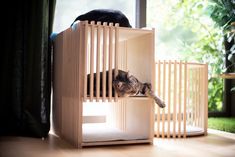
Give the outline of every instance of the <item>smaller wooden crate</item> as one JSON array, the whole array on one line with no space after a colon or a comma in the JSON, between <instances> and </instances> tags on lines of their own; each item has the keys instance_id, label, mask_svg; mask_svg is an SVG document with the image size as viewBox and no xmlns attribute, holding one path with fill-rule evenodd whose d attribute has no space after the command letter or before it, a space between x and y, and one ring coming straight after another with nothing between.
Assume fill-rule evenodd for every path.
<instances>
[{"instance_id":1,"label":"smaller wooden crate","mask_svg":"<svg viewBox=\"0 0 235 157\"><path fill-rule=\"evenodd\" d=\"M158 95L164 99L166 103L166 108L162 109L156 108L156 115L155 135L158 137L171 137L176 138L199 135L207 135L208 104L208 64L191 63L179 61L160 61L160 60L156 62L157 79L156 77L157 83L156 90Z\"/></svg>"}]
</instances>

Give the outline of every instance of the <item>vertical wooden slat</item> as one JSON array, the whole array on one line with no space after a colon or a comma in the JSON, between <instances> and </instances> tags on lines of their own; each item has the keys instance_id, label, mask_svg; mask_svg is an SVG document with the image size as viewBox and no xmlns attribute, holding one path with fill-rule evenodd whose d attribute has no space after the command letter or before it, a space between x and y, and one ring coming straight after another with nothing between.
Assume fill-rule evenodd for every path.
<instances>
[{"instance_id":1,"label":"vertical wooden slat","mask_svg":"<svg viewBox=\"0 0 235 157\"><path fill-rule=\"evenodd\" d=\"M170 138L170 131L171 127L170 129L171 115L171 73L172 75L171 70L171 64L172 64L170 60L169 59L168 68L168 104L167 106L168 110L167 119L168 124L167 131L167 137Z\"/></svg>"},{"instance_id":2,"label":"vertical wooden slat","mask_svg":"<svg viewBox=\"0 0 235 157\"><path fill-rule=\"evenodd\" d=\"M117 22L115 25L115 71L114 76L116 77L118 74L118 60L119 46L119 25ZM118 100L118 98L117 100L118 96L116 92L115 93L115 102L119 101Z\"/></svg>"},{"instance_id":3,"label":"vertical wooden slat","mask_svg":"<svg viewBox=\"0 0 235 157\"><path fill-rule=\"evenodd\" d=\"M195 72L195 83L194 81L195 87L194 97L195 95L194 99L195 98L194 102L195 100L195 109L194 116L195 126L197 126L197 112L198 104L197 100L198 90L197 92L198 88L198 70L196 67Z\"/></svg>"},{"instance_id":4,"label":"vertical wooden slat","mask_svg":"<svg viewBox=\"0 0 235 157\"><path fill-rule=\"evenodd\" d=\"M197 73L197 99L196 97L197 101L197 115L196 113L197 121L196 127L197 125L197 127L201 125L199 125L200 114L199 116L200 108L200 91L201 93L200 88L200 66L198 66Z\"/></svg>"},{"instance_id":5,"label":"vertical wooden slat","mask_svg":"<svg viewBox=\"0 0 235 157\"><path fill-rule=\"evenodd\" d=\"M196 93L195 95L196 91L195 88L196 90L196 82L195 78L196 76L195 69L193 69L192 78L192 98L193 96L192 100L193 98L192 105L192 118L193 126L195 126L195 120L196 106L196 101L195 103L196 97L195 99Z\"/></svg>"},{"instance_id":6,"label":"vertical wooden slat","mask_svg":"<svg viewBox=\"0 0 235 157\"><path fill-rule=\"evenodd\" d=\"M164 59L163 66L163 100L165 100L165 94L166 80L166 62ZM163 108L162 111L162 121L161 119L162 123L162 138L166 137L165 136L165 108Z\"/></svg>"},{"instance_id":7,"label":"vertical wooden slat","mask_svg":"<svg viewBox=\"0 0 235 157\"><path fill-rule=\"evenodd\" d=\"M63 37L62 35L58 35L55 40L55 42L53 46L54 52L56 52L56 56L55 53L53 57L54 62L53 79L54 79L53 82L53 116L54 128L55 132L57 135L61 135L62 129L62 107L62 103L63 83L63 79L61 79L63 76L63 51L64 47L63 42Z\"/></svg>"},{"instance_id":8,"label":"vertical wooden slat","mask_svg":"<svg viewBox=\"0 0 235 157\"><path fill-rule=\"evenodd\" d=\"M203 82L202 75L203 70L201 69L204 67L200 66L199 71L199 93L198 97L199 105L199 118L198 116L199 120L199 125L202 129L203 127L202 122L203 118L202 114L203 116L202 108L203 106L202 99L200 99L202 96L203 91L202 90L202 86Z\"/></svg>"},{"instance_id":9,"label":"vertical wooden slat","mask_svg":"<svg viewBox=\"0 0 235 157\"><path fill-rule=\"evenodd\" d=\"M78 29L79 31L79 61L78 65L79 64L78 83L79 83L78 88L79 86L78 93L78 101L79 103L75 105L78 105L78 115L77 113L78 121L78 132L77 130L78 136L77 138L78 142L78 147L82 148L81 147L81 144L83 140L82 124L83 118L83 103L82 96L84 99L84 95L86 95L86 93L84 93L80 90L83 88L85 88L86 84L85 85L82 79L84 79L84 76L82 76L87 74L85 73L87 72L83 73L83 71L86 71L86 66L85 67L86 62L85 62L84 58L86 55L86 53L84 53L86 45L85 44L85 40L84 42L85 37L84 30L85 30L83 24L82 26L82 22L80 22L79 25ZM80 73L84 74L82 75L79 75L79 74Z\"/></svg>"},{"instance_id":10,"label":"vertical wooden slat","mask_svg":"<svg viewBox=\"0 0 235 157\"><path fill-rule=\"evenodd\" d=\"M108 80L108 89L109 101L111 101L112 97L112 73L113 57L113 23L110 23L109 26L109 65Z\"/></svg>"},{"instance_id":11,"label":"vertical wooden slat","mask_svg":"<svg viewBox=\"0 0 235 157\"><path fill-rule=\"evenodd\" d=\"M100 96L100 57L101 41L101 22L97 22L97 48L96 46L97 50L96 51L97 53L96 60L97 58L96 63L96 100L98 103Z\"/></svg>"},{"instance_id":12,"label":"vertical wooden slat","mask_svg":"<svg viewBox=\"0 0 235 157\"><path fill-rule=\"evenodd\" d=\"M208 119L208 65L207 63L204 67L204 72L203 79L204 77L203 83L204 81L203 87L204 87L203 91L204 91L203 93L204 99L203 103L204 101L204 135L207 135Z\"/></svg>"},{"instance_id":13,"label":"vertical wooden slat","mask_svg":"<svg viewBox=\"0 0 235 157\"><path fill-rule=\"evenodd\" d=\"M193 78L194 76L194 72L192 67L191 65L190 72L191 77L190 80L190 100L191 100L188 106L188 107L190 110L190 125L194 126L193 125L193 119L194 107L194 103L193 105L194 101L194 85L193 87L194 82Z\"/></svg>"},{"instance_id":14,"label":"vertical wooden slat","mask_svg":"<svg viewBox=\"0 0 235 157\"><path fill-rule=\"evenodd\" d=\"M74 50L73 48L73 53L75 61L74 65L75 70L74 77L75 82L74 80L74 96L78 99L73 99L73 110L72 108L73 116L73 140L76 141L76 146L80 145L79 144L78 140L79 122L79 104L78 106L79 100L79 90L80 86L79 85L79 81L76 80L80 80L79 76L79 72L81 74L79 70L80 70L79 67L79 49L80 45L79 47L80 42L78 42L80 39L80 33L78 29L76 29L72 35L73 35L72 46L73 44ZM75 131L76 130L78 131Z\"/></svg>"},{"instance_id":15,"label":"vertical wooden slat","mask_svg":"<svg viewBox=\"0 0 235 157\"><path fill-rule=\"evenodd\" d=\"M179 84L178 91L179 89L178 98L179 102L178 107L178 138L182 137L181 136L181 117L182 119L181 114L181 101L182 97L180 96L182 96L181 92L182 84L182 61L180 61L179 66Z\"/></svg>"},{"instance_id":16,"label":"vertical wooden slat","mask_svg":"<svg viewBox=\"0 0 235 157\"><path fill-rule=\"evenodd\" d=\"M161 83L161 63L159 59L158 64L158 74L157 72L158 80L158 86L157 87L158 91L158 95L160 95ZM161 108L157 107L157 137L161 136L160 135L160 109Z\"/></svg>"},{"instance_id":17,"label":"vertical wooden slat","mask_svg":"<svg viewBox=\"0 0 235 157\"><path fill-rule=\"evenodd\" d=\"M202 96L203 92L202 89L203 91L203 80L204 82L203 77L203 66L201 66L200 69L200 75L199 80L200 78L200 84L199 88L200 92L199 96L199 102L200 107L199 111L199 115L203 115L203 111L202 113L203 110L203 106L206 105L202 103L202 99L200 99L202 97L204 96ZM202 129L203 127L203 116L198 117L200 118L200 124L199 124Z\"/></svg>"},{"instance_id":18,"label":"vertical wooden slat","mask_svg":"<svg viewBox=\"0 0 235 157\"><path fill-rule=\"evenodd\" d=\"M102 100L105 101L106 95L106 65L107 49L107 22L104 22L103 25L103 66L102 81Z\"/></svg>"},{"instance_id":19,"label":"vertical wooden slat","mask_svg":"<svg viewBox=\"0 0 235 157\"><path fill-rule=\"evenodd\" d=\"M198 88L198 68L195 68L195 75L194 80L195 82L194 83L195 87L194 91L195 89L194 96L195 105L194 118L194 123L196 127L197 125L197 111L198 105L197 100L198 90L197 92Z\"/></svg>"},{"instance_id":20,"label":"vertical wooden slat","mask_svg":"<svg viewBox=\"0 0 235 157\"><path fill-rule=\"evenodd\" d=\"M120 107L120 121L119 119L120 123L120 129L123 130L123 118L124 114L123 111L123 107L121 103L118 103Z\"/></svg>"},{"instance_id":21,"label":"vertical wooden slat","mask_svg":"<svg viewBox=\"0 0 235 157\"><path fill-rule=\"evenodd\" d=\"M176 103L177 89L177 63L178 62L174 61L174 90L173 99L174 97L173 102L173 138L177 137L176 136L176 105L177 101Z\"/></svg>"},{"instance_id":22,"label":"vertical wooden slat","mask_svg":"<svg viewBox=\"0 0 235 157\"><path fill-rule=\"evenodd\" d=\"M193 90L193 84L192 86L193 82L193 73L192 66L190 66L189 70L188 74L189 72L189 77L190 77L188 81L188 95L189 93L187 106L188 112L188 119L189 125L192 125L193 121L192 122L192 118L193 112L192 114L193 110L193 106L192 108L193 104L193 94L192 96Z\"/></svg>"},{"instance_id":23,"label":"vertical wooden slat","mask_svg":"<svg viewBox=\"0 0 235 157\"><path fill-rule=\"evenodd\" d=\"M183 117L184 115L183 121L184 135L183 135L185 139L186 137L186 121L187 115L186 111L187 103L187 88L188 90L187 83L187 79L188 81L187 74L188 76L187 69L187 62L185 62L184 69L184 107L183 111L184 109Z\"/></svg>"},{"instance_id":24,"label":"vertical wooden slat","mask_svg":"<svg viewBox=\"0 0 235 157\"><path fill-rule=\"evenodd\" d=\"M117 115L116 118L117 116L116 120L117 126L120 130L120 124L121 112L120 111L121 107L120 109L121 105L120 104L116 104L118 105L115 105L115 107L117 111Z\"/></svg>"},{"instance_id":25,"label":"vertical wooden slat","mask_svg":"<svg viewBox=\"0 0 235 157\"><path fill-rule=\"evenodd\" d=\"M83 51L84 55L84 95L83 93L84 97L84 101L88 100L87 99L87 57L88 53L87 55L88 47L88 21L85 21L84 23L85 27L84 25L85 28L84 31L85 31L84 42L84 53Z\"/></svg>"},{"instance_id":26,"label":"vertical wooden slat","mask_svg":"<svg viewBox=\"0 0 235 157\"><path fill-rule=\"evenodd\" d=\"M124 131L126 131L126 120L127 122L126 117L126 113L127 115L126 110L126 101L122 101L124 102L122 103L124 108Z\"/></svg>"},{"instance_id":27,"label":"vertical wooden slat","mask_svg":"<svg viewBox=\"0 0 235 157\"><path fill-rule=\"evenodd\" d=\"M195 70L193 67L192 72L193 70L192 77L192 84L191 82L192 90L192 100L193 98L192 105L192 109L193 107L192 112L192 121L194 127L195 125L195 105L196 107L195 102L195 91L196 93L195 89L196 89L195 85L196 79L195 81L196 72L195 74Z\"/></svg>"},{"instance_id":28,"label":"vertical wooden slat","mask_svg":"<svg viewBox=\"0 0 235 157\"><path fill-rule=\"evenodd\" d=\"M193 82L194 90L193 92L194 100L193 106L194 104L193 108L194 106L193 118L194 126L196 126L196 114L197 110L196 112L197 106L196 98L197 94L197 71L194 67L194 75L193 79L194 83Z\"/></svg>"},{"instance_id":29,"label":"vertical wooden slat","mask_svg":"<svg viewBox=\"0 0 235 157\"><path fill-rule=\"evenodd\" d=\"M62 98L62 122L61 126L62 130L61 129L62 136L65 136L66 138L66 129L69 128L65 125L67 125L66 121L67 113L66 115L67 111L67 107L65 108L64 102L64 98ZM64 50L67 50L67 42L66 44L67 38L66 34L64 34L63 37L64 38L63 43L63 62L66 63L65 58ZM67 83L66 80L66 75L64 75L64 74L66 71L65 65L63 65L62 69L63 73L62 79L63 81L63 85L62 89L66 88L65 87L65 83ZM64 90L64 93L68 95L67 92L67 90Z\"/></svg>"},{"instance_id":30,"label":"vertical wooden slat","mask_svg":"<svg viewBox=\"0 0 235 157\"><path fill-rule=\"evenodd\" d=\"M89 88L90 92L90 101L93 101L93 97L94 93L93 94L94 88L94 23L96 22L92 21L91 22L91 31L90 50L91 50L90 53L90 90Z\"/></svg>"}]
</instances>

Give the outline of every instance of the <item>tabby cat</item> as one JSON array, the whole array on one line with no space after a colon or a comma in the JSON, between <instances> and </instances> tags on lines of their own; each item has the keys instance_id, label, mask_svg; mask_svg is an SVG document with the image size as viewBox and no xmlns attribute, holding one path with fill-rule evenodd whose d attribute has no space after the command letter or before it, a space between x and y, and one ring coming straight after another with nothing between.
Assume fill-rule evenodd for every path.
<instances>
[{"instance_id":1,"label":"tabby cat","mask_svg":"<svg viewBox=\"0 0 235 157\"><path fill-rule=\"evenodd\" d=\"M114 70L112 70L112 93L113 95L111 96L114 96L114 91L116 91L119 97L138 96L146 96L154 99L156 104L158 104L159 107L163 108L166 106L164 101L160 99L157 95L155 95L150 83L143 83L139 81L136 77L132 75L128 72L120 70L118 70L118 74L115 78L114 75ZM108 96L108 71L106 71L106 96ZM96 72L94 75L94 96L96 96ZM101 95L99 96L102 96L101 87L102 89L102 72L100 72L100 80L101 78L100 85L100 91ZM90 76L89 74L88 77L88 82L87 87L88 91L88 95L90 94L89 92L90 82L89 84Z\"/></svg>"}]
</instances>

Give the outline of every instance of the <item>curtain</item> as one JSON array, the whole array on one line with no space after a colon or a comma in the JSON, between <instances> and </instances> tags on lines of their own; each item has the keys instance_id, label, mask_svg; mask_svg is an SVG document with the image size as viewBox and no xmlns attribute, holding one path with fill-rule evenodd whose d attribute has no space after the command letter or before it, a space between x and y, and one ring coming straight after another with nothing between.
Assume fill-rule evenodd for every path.
<instances>
[{"instance_id":1,"label":"curtain","mask_svg":"<svg viewBox=\"0 0 235 157\"><path fill-rule=\"evenodd\" d=\"M11 1L1 4L2 9L7 11L0 11L3 16L2 23L1 36L3 40L1 47L1 75L0 88L1 92L0 107L0 135L17 135L39 137L43 137L47 136L50 128L50 106L51 84L51 49L49 37L52 31L52 25L56 0L23 0L21 1Z\"/></svg>"}]
</instances>

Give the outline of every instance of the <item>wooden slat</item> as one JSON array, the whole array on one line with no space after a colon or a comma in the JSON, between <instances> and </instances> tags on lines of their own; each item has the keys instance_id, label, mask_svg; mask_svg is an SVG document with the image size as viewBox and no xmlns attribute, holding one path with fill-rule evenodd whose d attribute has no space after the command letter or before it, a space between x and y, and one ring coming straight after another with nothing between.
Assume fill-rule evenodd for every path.
<instances>
[{"instance_id":1,"label":"wooden slat","mask_svg":"<svg viewBox=\"0 0 235 157\"><path fill-rule=\"evenodd\" d=\"M176 110L176 105L177 101L176 103L177 91L177 63L178 62L174 61L174 87L173 102L173 138L177 137L176 136L176 113L177 115Z\"/></svg>"},{"instance_id":2,"label":"wooden slat","mask_svg":"<svg viewBox=\"0 0 235 157\"><path fill-rule=\"evenodd\" d=\"M203 115L204 115L203 112L203 106L205 105L203 101L204 100L200 98L204 96L202 95L203 93L203 80L204 82L203 75L204 69L202 69L206 66L204 66L200 68L200 90L199 88L200 92L199 98L200 96L199 101L200 99L200 113L198 114ZM203 128L204 126L203 127L204 120L204 116L200 116L200 127Z\"/></svg>"},{"instance_id":3,"label":"wooden slat","mask_svg":"<svg viewBox=\"0 0 235 157\"><path fill-rule=\"evenodd\" d=\"M182 119L181 114L181 99L182 99L181 95L182 83L182 61L180 61L179 68L179 84L178 91L179 89L178 98L179 103L178 106L178 138L182 137L181 136L181 117Z\"/></svg>"},{"instance_id":4,"label":"wooden slat","mask_svg":"<svg viewBox=\"0 0 235 157\"><path fill-rule=\"evenodd\" d=\"M199 70L199 92L201 93L198 94L199 104L199 117L198 116L199 120L199 125L202 129L203 127L203 116L200 116L201 115L203 115L202 108L204 104L202 103L202 99L200 99L202 96L203 91L202 90L203 82L202 75L203 69L202 68L204 67L200 67Z\"/></svg>"},{"instance_id":5,"label":"wooden slat","mask_svg":"<svg viewBox=\"0 0 235 157\"><path fill-rule=\"evenodd\" d=\"M118 75L118 60L119 46L119 25L117 22L115 25L115 75L114 73L115 77ZM118 100L117 98L118 98L117 92L115 92L115 102L119 101Z\"/></svg>"},{"instance_id":6,"label":"wooden slat","mask_svg":"<svg viewBox=\"0 0 235 157\"><path fill-rule=\"evenodd\" d=\"M195 69L193 69L192 78L192 85L191 83L192 87L192 122L193 124L191 125L195 126L195 115L196 109L195 108L196 104L195 99L196 101L195 97L196 87L195 88L196 84L195 78L196 76Z\"/></svg>"},{"instance_id":7,"label":"wooden slat","mask_svg":"<svg viewBox=\"0 0 235 157\"><path fill-rule=\"evenodd\" d=\"M90 92L90 101L93 101L94 92L93 94L94 88L94 23L96 22L92 21L91 22L91 36L90 40L91 38L90 43L91 41L90 47L90 51L91 49L90 54L90 90L89 88Z\"/></svg>"},{"instance_id":8,"label":"wooden slat","mask_svg":"<svg viewBox=\"0 0 235 157\"><path fill-rule=\"evenodd\" d=\"M108 90L109 100L111 103L112 95L112 73L113 57L113 23L110 23L109 26L109 65L108 80Z\"/></svg>"},{"instance_id":9,"label":"wooden slat","mask_svg":"<svg viewBox=\"0 0 235 157\"><path fill-rule=\"evenodd\" d=\"M169 61L168 66L168 100L167 109L168 107L167 121L168 125L167 130L167 137L170 138L170 131L171 127L170 129L171 115L171 73L172 75L171 70L171 65L172 65L171 61Z\"/></svg>"},{"instance_id":10,"label":"wooden slat","mask_svg":"<svg viewBox=\"0 0 235 157\"><path fill-rule=\"evenodd\" d=\"M191 106L189 105L193 103L191 102L192 100L191 94L192 90L191 88L192 88L191 84L192 80L192 73L191 66L187 66L189 67L187 70L188 78L189 76L188 80L187 93L188 93L187 100L187 104L186 109L187 107L186 113L187 111L187 119L189 124L191 125L191 112L188 108Z\"/></svg>"},{"instance_id":11,"label":"wooden slat","mask_svg":"<svg viewBox=\"0 0 235 157\"><path fill-rule=\"evenodd\" d=\"M106 97L106 62L107 58L106 60L107 54L107 22L104 22L103 25L103 66L102 81L102 100L105 101Z\"/></svg>"},{"instance_id":12,"label":"wooden slat","mask_svg":"<svg viewBox=\"0 0 235 157\"><path fill-rule=\"evenodd\" d=\"M193 71L194 71L193 75L194 73L193 80L193 94L192 92L193 96L193 123L195 127L196 125L196 115L197 101L196 103L197 99L196 101L197 93L197 69L196 67Z\"/></svg>"},{"instance_id":13,"label":"wooden slat","mask_svg":"<svg viewBox=\"0 0 235 157\"><path fill-rule=\"evenodd\" d=\"M63 79L61 79L63 76L63 36L59 34L56 38L53 47L53 51L56 52L56 55L54 55L54 60L53 81L53 114L54 130L57 135L61 135L61 131L62 117L62 103L63 83ZM57 118L54 118L55 117Z\"/></svg>"},{"instance_id":14,"label":"wooden slat","mask_svg":"<svg viewBox=\"0 0 235 157\"><path fill-rule=\"evenodd\" d=\"M196 126L199 126L199 121L200 115L199 114L200 106L199 102L200 104L199 99L200 101L200 96L199 95L201 91L200 90L200 66L197 70L197 81L196 86L197 84L197 88L196 92L197 90L196 95Z\"/></svg>"},{"instance_id":15,"label":"wooden slat","mask_svg":"<svg viewBox=\"0 0 235 157\"><path fill-rule=\"evenodd\" d=\"M97 22L97 48L96 52L97 52L96 60L97 58L96 63L96 100L98 103L100 96L100 63L101 65L100 61L100 57L101 41L101 22Z\"/></svg>"},{"instance_id":16,"label":"wooden slat","mask_svg":"<svg viewBox=\"0 0 235 157\"><path fill-rule=\"evenodd\" d=\"M124 124L123 130L126 131L126 120L127 122L126 118L127 120L126 116L127 118L126 113L127 115L126 110L126 101L123 100L122 103L124 111L123 110L124 115L123 120L124 121L123 126Z\"/></svg>"},{"instance_id":17,"label":"wooden slat","mask_svg":"<svg viewBox=\"0 0 235 157\"><path fill-rule=\"evenodd\" d=\"M158 95L160 95L161 83L161 65L160 60L157 65L158 65L158 74L157 72L158 80L158 86L157 87L158 91ZM161 136L160 135L160 109L161 108L157 107L157 137Z\"/></svg>"},{"instance_id":18,"label":"wooden slat","mask_svg":"<svg viewBox=\"0 0 235 157\"><path fill-rule=\"evenodd\" d=\"M82 126L83 118L83 102L84 94L87 95L85 94L87 93L83 93L81 89L84 89L86 85L82 79L84 79L84 76L82 76L87 74L83 72L86 68L85 63L84 56L85 58L86 53L82 53L85 51L85 44L84 40L85 36L84 30L85 30L83 25L82 27L82 23L83 22L79 23L78 32L79 30L79 63L78 84L79 82L78 88L79 86L78 93L78 104L76 103L75 105L77 106L78 110L76 109L78 113L77 115L78 119L77 125L78 129L77 131L78 137L76 138L78 142L78 148L81 148L81 144L83 140ZM79 75L82 74L83 74L83 75Z\"/></svg>"},{"instance_id":19,"label":"wooden slat","mask_svg":"<svg viewBox=\"0 0 235 157\"><path fill-rule=\"evenodd\" d=\"M204 101L204 135L207 135L208 119L208 65L207 63L204 67L204 73L203 77L204 75L204 79L203 83L204 81L203 87L204 87L203 91L204 91L203 93L204 99L203 103Z\"/></svg>"},{"instance_id":20,"label":"wooden slat","mask_svg":"<svg viewBox=\"0 0 235 157\"><path fill-rule=\"evenodd\" d=\"M184 69L184 110L183 114L184 118L183 116L183 121L184 135L183 135L185 139L186 137L186 121L187 115L186 111L187 103L187 88L188 90L187 83L187 79L188 81L187 74L188 74L187 71L187 62L185 62Z\"/></svg>"},{"instance_id":21,"label":"wooden slat","mask_svg":"<svg viewBox=\"0 0 235 157\"><path fill-rule=\"evenodd\" d=\"M72 43L74 59L77 60L74 63L75 72L74 75L74 96L78 99L73 99L73 110L72 108L73 116L73 130L79 130L79 105L76 104L79 103L79 91L80 85L79 87L79 82L81 80L80 75L81 75L79 67L80 66L79 63L80 56L79 55L80 51L79 51L81 46L80 45L80 33L79 29L76 29L72 35L73 38ZM79 144L78 140L78 136L79 136L78 132L73 132L73 140L75 141L77 148ZM79 41L78 43L76 42ZM79 81L77 81L78 79Z\"/></svg>"},{"instance_id":22,"label":"wooden slat","mask_svg":"<svg viewBox=\"0 0 235 157\"><path fill-rule=\"evenodd\" d=\"M165 99L165 95L166 81L166 62L164 59L163 66L163 85L162 83L163 87L163 91L162 89L163 93L163 97L162 97L164 101ZM165 108L163 108L162 111L162 138L166 137L165 136Z\"/></svg>"},{"instance_id":23,"label":"wooden slat","mask_svg":"<svg viewBox=\"0 0 235 157\"><path fill-rule=\"evenodd\" d=\"M87 99L87 59L88 53L87 55L88 47L88 21L85 21L84 26L85 24L84 28L85 26L84 33L85 31L84 42L84 53L83 51L84 55L84 95L83 93L84 97L83 99L84 99L85 102Z\"/></svg>"},{"instance_id":24,"label":"wooden slat","mask_svg":"<svg viewBox=\"0 0 235 157\"><path fill-rule=\"evenodd\" d=\"M194 78L193 80L194 74L193 68L192 70L190 66L190 76L191 74L190 83L190 100L192 101L188 101L191 103L187 105L189 106L187 107L191 110L189 110L190 114L190 125L194 126L193 125L193 117L194 107L193 109L194 103L193 105L194 101L194 96L193 91L194 93L194 88L193 83L194 85Z\"/></svg>"}]
</instances>

